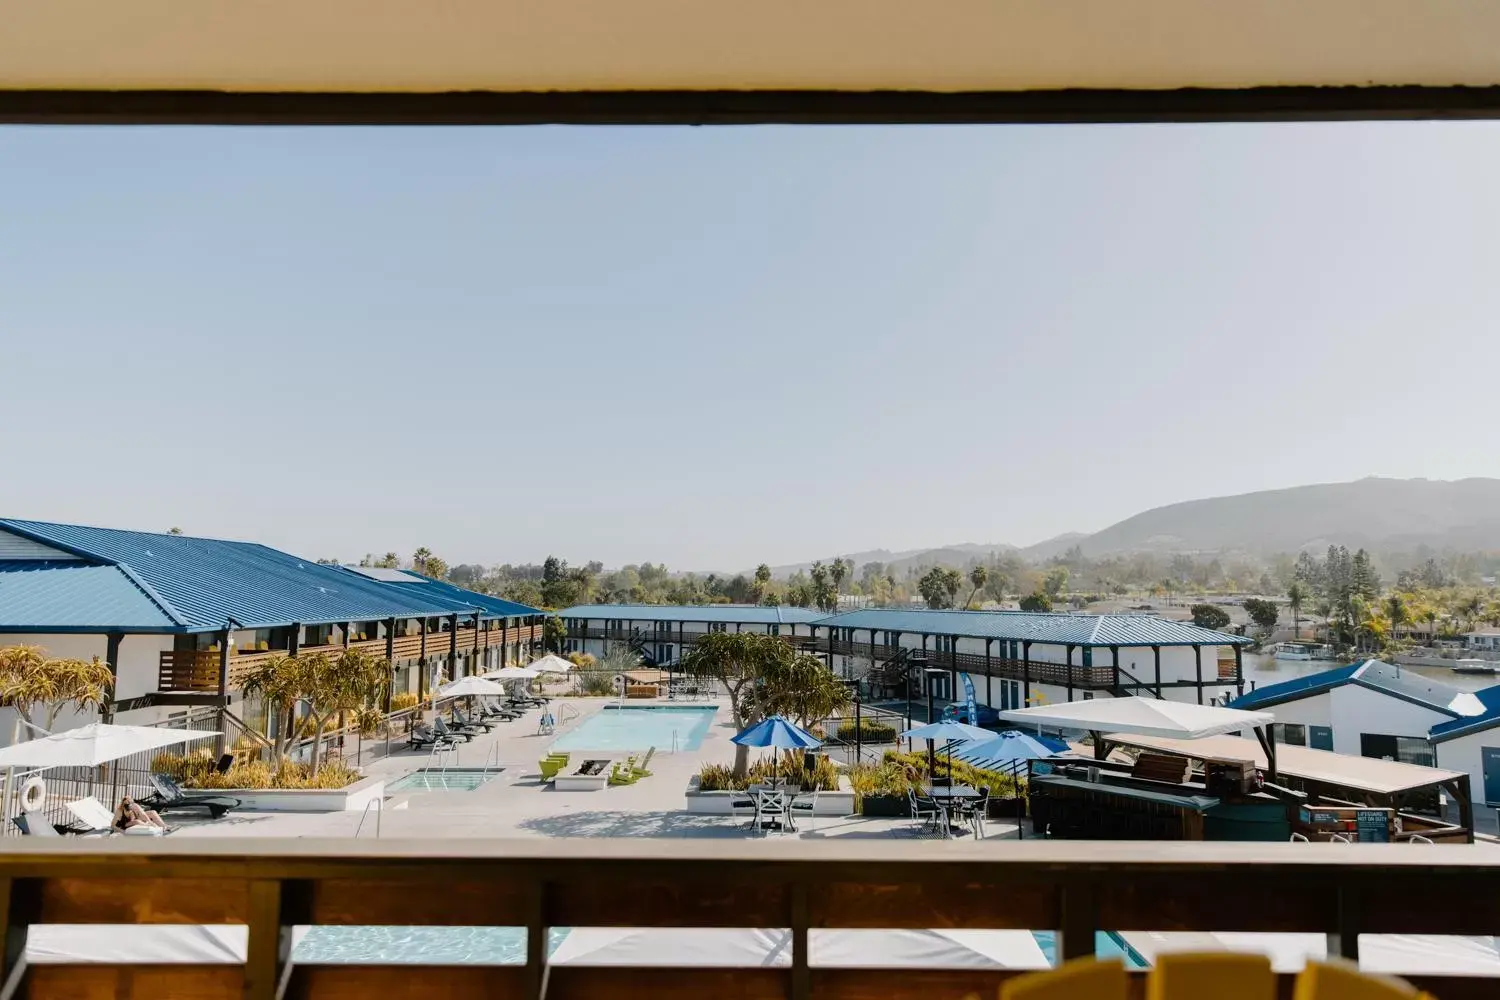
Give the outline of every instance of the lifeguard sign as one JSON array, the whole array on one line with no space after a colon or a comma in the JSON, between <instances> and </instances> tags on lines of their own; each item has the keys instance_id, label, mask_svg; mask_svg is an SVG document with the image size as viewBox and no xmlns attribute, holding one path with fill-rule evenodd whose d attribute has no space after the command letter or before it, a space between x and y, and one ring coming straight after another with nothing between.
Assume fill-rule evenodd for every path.
<instances>
[{"instance_id":1,"label":"lifeguard sign","mask_svg":"<svg viewBox=\"0 0 1500 1000\"><path fill-rule=\"evenodd\" d=\"M425 122L1106 121L1460 116L1491 117L1500 105L1500 3L1488 0L942 0L114 0L0 0L0 121Z\"/></svg>"}]
</instances>

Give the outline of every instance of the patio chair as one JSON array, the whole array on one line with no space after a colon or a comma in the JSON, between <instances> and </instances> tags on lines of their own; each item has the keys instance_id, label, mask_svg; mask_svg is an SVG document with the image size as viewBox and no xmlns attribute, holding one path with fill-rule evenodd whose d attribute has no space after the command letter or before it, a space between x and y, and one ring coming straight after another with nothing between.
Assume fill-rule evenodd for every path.
<instances>
[{"instance_id":1,"label":"patio chair","mask_svg":"<svg viewBox=\"0 0 1500 1000\"><path fill-rule=\"evenodd\" d=\"M649 769L649 765L654 755L655 750L654 746L649 748L646 754L639 764L634 763L633 759L630 761L633 774L637 777L650 777L652 773Z\"/></svg>"},{"instance_id":2,"label":"patio chair","mask_svg":"<svg viewBox=\"0 0 1500 1000\"><path fill-rule=\"evenodd\" d=\"M485 719L472 717L455 709L453 713L453 721L456 727L463 729L479 729L487 733L493 729L494 722Z\"/></svg>"},{"instance_id":3,"label":"patio chair","mask_svg":"<svg viewBox=\"0 0 1500 1000\"><path fill-rule=\"evenodd\" d=\"M239 799L224 795L184 792L170 776L154 773L148 778L155 791L154 795L136 799L142 807L159 813L194 808L206 809L212 819L217 819L241 804Z\"/></svg>"},{"instance_id":4,"label":"patio chair","mask_svg":"<svg viewBox=\"0 0 1500 1000\"><path fill-rule=\"evenodd\" d=\"M83 836L108 836L117 832L129 836L165 836L169 831L159 827L143 824L131 827L122 831L117 831L114 826L114 813L94 796L89 796L64 803L70 813L78 819L78 824L58 828L60 832Z\"/></svg>"},{"instance_id":5,"label":"patio chair","mask_svg":"<svg viewBox=\"0 0 1500 1000\"><path fill-rule=\"evenodd\" d=\"M752 797L756 804L756 825L763 833L770 834L765 823L770 822L777 823L783 832L793 829L785 791L777 788L754 793Z\"/></svg>"},{"instance_id":6,"label":"patio chair","mask_svg":"<svg viewBox=\"0 0 1500 1000\"><path fill-rule=\"evenodd\" d=\"M746 829L752 824L757 813L754 797L748 792L742 792L730 800L730 815L737 819L748 819L751 821L746 824Z\"/></svg>"},{"instance_id":7,"label":"patio chair","mask_svg":"<svg viewBox=\"0 0 1500 1000\"><path fill-rule=\"evenodd\" d=\"M543 782L552 781L561 770L566 767L570 758L566 755L557 756L549 755L540 760L539 765Z\"/></svg>"},{"instance_id":8,"label":"patio chair","mask_svg":"<svg viewBox=\"0 0 1500 1000\"><path fill-rule=\"evenodd\" d=\"M509 708L498 704L487 706L482 706L480 710L480 717L487 719L509 722L523 717L525 713L519 709Z\"/></svg>"},{"instance_id":9,"label":"patio chair","mask_svg":"<svg viewBox=\"0 0 1500 1000\"><path fill-rule=\"evenodd\" d=\"M793 829L796 829L795 818L799 815L806 815L809 823L809 830L815 829L813 818L816 814L816 806L819 794L818 790L814 789L810 792L804 792L797 795L792 799L788 808L789 821L793 821Z\"/></svg>"},{"instance_id":10,"label":"patio chair","mask_svg":"<svg viewBox=\"0 0 1500 1000\"><path fill-rule=\"evenodd\" d=\"M912 817L919 821L919 827L924 829L929 826L937 833L939 821L946 827L947 821L947 811L933 799L925 796L919 797L913 789L908 789L909 805Z\"/></svg>"},{"instance_id":11,"label":"patio chair","mask_svg":"<svg viewBox=\"0 0 1500 1000\"><path fill-rule=\"evenodd\" d=\"M633 767L629 762L624 763L616 762L612 766L608 783L613 786L633 785L638 779L638 775L634 771Z\"/></svg>"},{"instance_id":12,"label":"patio chair","mask_svg":"<svg viewBox=\"0 0 1500 1000\"><path fill-rule=\"evenodd\" d=\"M984 823L987 816L988 806L991 790L989 786L981 786L978 790L980 794L978 798L965 803L965 812L972 831L976 839L983 839L985 834Z\"/></svg>"}]
</instances>

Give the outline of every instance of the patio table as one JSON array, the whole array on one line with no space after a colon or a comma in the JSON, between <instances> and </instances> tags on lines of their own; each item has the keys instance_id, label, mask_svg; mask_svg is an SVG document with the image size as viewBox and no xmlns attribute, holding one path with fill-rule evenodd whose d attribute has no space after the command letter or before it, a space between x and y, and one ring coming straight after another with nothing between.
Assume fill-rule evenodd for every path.
<instances>
[{"instance_id":1,"label":"patio table","mask_svg":"<svg viewBox=\"0 0 1500 1000\"><path fill-rule=\"evenodd\" d=\"M950 819L945 830L945 837L950 837L954 832L963 833L968 828L951 823L952 810L962 807L965 802L981 799L981 794L977 789L967 786L937 786L926 790L926 795L946 807Z\"/></svg>"}]
</instances>

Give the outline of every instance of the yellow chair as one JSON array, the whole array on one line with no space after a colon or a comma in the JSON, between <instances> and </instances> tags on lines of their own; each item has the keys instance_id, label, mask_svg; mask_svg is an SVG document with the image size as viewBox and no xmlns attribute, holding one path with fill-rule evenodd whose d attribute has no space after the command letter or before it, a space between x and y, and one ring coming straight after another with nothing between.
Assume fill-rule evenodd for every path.
<instances>
[{"instance_id":1,"label":"yellow chair","mask_svg":"<svg viewBox=\"0 0 1500 1000\"><path fill-rule=\"evenodd\" d=\"M1362 973L1352 964L1341 961L1317 962L1309 961L1297 979L1292 1000L1431 1000L1430 997L1398 979Z\"/></svg>"},{"instance_id":2,"label":"yellow chair","mask_svg":"<svg viewBox=\"0 0 1500 1000\"><path fill-rule=\"evenodd\" d=\"M1147 981L1146 1000L1192 1000L1196 998L1211 998L1215 1000L1275 1000L1277 993L1276 980L1269 958L1262 955L1227 952L1171 953L1159 955Z\"/></svg>"},{"instance_id":3,"label":"yellow chair","mask_svg":"<svg viewBox=\"0 0 1500 1000\"><path fill-rule=\"evenodd\" d=\"M1000 1000L1125 1000L1127 993L1127 977L1123 965L1118 960L1103 962L1092 959L1080 959L1066 963L1055 970L1024 975L1007 981L1001 987Z\"/></svg>"}]
</instances>

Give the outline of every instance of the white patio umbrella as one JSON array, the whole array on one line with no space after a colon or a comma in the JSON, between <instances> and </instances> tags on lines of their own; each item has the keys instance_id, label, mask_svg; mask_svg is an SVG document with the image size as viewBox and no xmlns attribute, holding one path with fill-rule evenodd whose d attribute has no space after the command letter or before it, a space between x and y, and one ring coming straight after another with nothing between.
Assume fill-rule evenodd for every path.
<instances>
[{"instance_id":1,"label":"white patio umbrella","mask_svg":"<svg viewBox=\"0 0 1500 1000\"><path fill-rule=\"evenodd\" d=\"M528 667L508 666L481 675L485 679L500 682L518 680L530 680L540 676L541 672Z\"/></svg>"},{"instance_id":2,"label":"white patio umbrella","mask_svg":"<svg viewBox=\"0 0 1500 1000\"><path fill-rule=\"evenodd\" d=\"M552 653L548 653L528 664L525 669L534 670L540 673L552 673L565 674L570 672L575 667L571 662Z\"/></svg>"},{"instance_id":3,"label":"white patio umbrella","mask_svg":"<svg viewBox=\"0 0 1500 1000\"><path fill-rule=\"evenodd\" d=\"M193 730L92 723L84 726L0 749L0 768L42 768L76 766L93 767L138 753L221 735L218 731Z\"/></svg>"},{"instance_id":4,"label":"white patio umbrella","mask_svg":"<svg viewBox=\"0 0 1500 1000\"><path fill-rule=\"evenodd\" d=\"M439 689L437 693L440 698L472 696L501 696L506 694L506 690L500 683L480 677L472 676L466 676Z\"/></svg>"}]
</instances>

